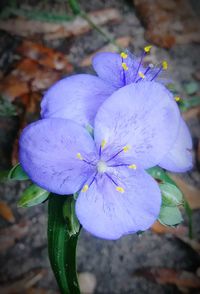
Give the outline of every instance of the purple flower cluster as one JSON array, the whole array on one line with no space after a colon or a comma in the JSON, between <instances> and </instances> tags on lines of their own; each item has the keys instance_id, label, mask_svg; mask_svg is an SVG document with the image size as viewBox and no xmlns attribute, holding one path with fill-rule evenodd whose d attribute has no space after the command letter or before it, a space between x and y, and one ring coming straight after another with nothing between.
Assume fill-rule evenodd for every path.
<instances>
[{"instance_id":1,"label":"purple flower cluster","mask_svg":"<svg viewBox=\"0 0 200 294\"><path fill-rule=\"evenodd\" d=\"M161 194L158 185L154 179L147 174L146 169L158 165L170 171L181 172L188 170L192 167L192 143L190 134L186 125L182 119L176 102L173 96L164 85L155 81L160 73L168 67L166 61L159 67L149 66L145 68L142 64L143 58L150 50L150 46L146 46L140 60L124 52L120 55L116 53L98 53L93 60L93 66L98 76L83 74L68 77L58 82L47 91L41 103L41 113L42 119L26 127L20 138L20 163L33 182L45 189L56 194L67 195L78 192L79 196L76 202L76 213L80 222L86 230L99 237L107 239L117 239L123 235L148 229L158 217L161 204ZM93 136L87 131L88 127L93 128Z\"/></svg>"}]
</instances>

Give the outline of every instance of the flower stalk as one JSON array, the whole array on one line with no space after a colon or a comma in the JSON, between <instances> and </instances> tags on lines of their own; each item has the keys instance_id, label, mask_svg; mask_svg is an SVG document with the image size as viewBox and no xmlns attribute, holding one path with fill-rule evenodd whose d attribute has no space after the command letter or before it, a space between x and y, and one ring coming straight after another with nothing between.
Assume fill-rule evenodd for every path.
<instances>
[{"instance_id":1,"label":"flower stalk","mask_svg":"<svg viewBox=\"0 0 200 294\"><path fill-rule=\"evenodd\" d=\"M49 198L48 211L48 248L50 263L59 287L61 293L64 294L72 293L75 294L80 294L77 276L76 267L76 251L77 243L80 231L80 227L78 232L72 235L71 232L70 224L66 223L65 219L63 215L63 206L66 205L66 196L61 196L53 194L50 194ZM72 202L69 202L70 207Z\"/></svg>"}]
</instances>

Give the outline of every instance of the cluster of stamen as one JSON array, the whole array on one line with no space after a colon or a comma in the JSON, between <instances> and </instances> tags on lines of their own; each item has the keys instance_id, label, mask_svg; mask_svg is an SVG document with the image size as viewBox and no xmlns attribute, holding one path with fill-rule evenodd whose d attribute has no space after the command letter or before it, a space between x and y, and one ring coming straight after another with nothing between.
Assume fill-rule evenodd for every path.
<instances>
[{"instance_id":1,"label":"cluster of stamen","mask_svg":"<svg viewBox=\"0 0 200 294\"><path fill-rule=\"evenodd\" d=\"M99 159L96 163L85 160L81 154L82 153L77 153L77 155L76 155L79 160L83 161L88 164L94 166L96 166L96 172L90 183L84 185L81 191L83 192L87 192L87 191L95 180L98 173L99 174L105 174L110 181L114 184L116 191L123 193L125 192L124 188L118 185L118 184L112 177L108 172L109 168L114 168L122 166L124 166L134 170L137 168L136 164L127 164L123 163L115 164L109 164L113 159L117 157L120 153L124 152L128 152L131 148L131 146L130 145L126 145L112 156L105 161L101 159L102 150L105 148L106 144L106 140L102 140L99 150Z\"/></svg>"},{"instance_id":2,"label":"cluster of stamen","mask_svg":"<svg viewBox=\"0 0 200 294\"><path fill-rule=\"evenodd\" d=\"M137 83L146 78L147 74L148 73L149 73L154 66L153 64L149 64L143 73L141 70L140 71L143 61L144 57L149 53L152 47L152 45L147 45L149 46L145 46L142 52L141 58L139 62L138 66L136 70L135 76L132 82L133 82ZM128 57L128 53L124 52L121 52L120 57L121 55L121 64L123 71L123 80L125 86L126 84L126 71L130 70L129 69L126 60ZM163 70L167 70L168 68L168 64L166 60L164 60L158 68L156 72L152 76L150 80L151 81L155 80ZM180 102L181 100L182 99L178 96L175 96L174 98L176 102Z\"/></svg>"}]
</instances>

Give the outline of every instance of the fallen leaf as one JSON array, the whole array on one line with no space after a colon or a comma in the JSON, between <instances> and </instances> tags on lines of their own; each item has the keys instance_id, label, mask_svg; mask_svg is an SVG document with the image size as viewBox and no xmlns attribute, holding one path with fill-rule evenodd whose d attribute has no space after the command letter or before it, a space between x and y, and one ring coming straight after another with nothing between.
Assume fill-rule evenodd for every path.
<instances>
[{"instance_id":1,"label":"fallen leaf","mask_svg":"<svg viewBox=\"0 0 200 294\"><path fill-rule=\"evenodd\" d=\"M172 234L178 236L183 236L187 234L188 230L188 228L186 226L180 225L175 228L167 226L162 225L160 222L156 221L151 228L151 229L154 233L161 234Z\"/></svg>"},{"instance_id":2,"label":"fallen leaf","mask_svg":"<svg viewBox=\"0 0 200 294\"><path fill-rule=\"evenodd\" d=\"M116 52L116 46L112 44L109 44L105 46L91 54L85 57L80 64L81 67L85 67L91 65L92 58L93 58L96 53L101 52ZM125 48L129 46L131 39L131 37L129 36L125 36L123 37L117 38L115 41L117 45L121 47L121 48Z\"/></svg>"},{"instance_id":3,"label":"fallen leaf","mask_svg":"<svg viewBox=\"0 0 200 294\"><path fill-rule=\"evenodd\" d=\"M176 175L170 175L171 177L175 182L182 192L183 192L184 196L189 204L192 210L193 209L199 209L200 207L200 190L192 186L187 183L182 179Z\"/></svg>"},{"instance_id":4,"label":"fallen leaf","mask_svg":"<svg viewBox=\"0 0 200 294\"><path fill-rule=\"evenodd\" d=\"M32 92L37 91L44 90L48 88L56 81L60 78L60 73L56 71L46 67L39 64L35 61L31 59L27 58L25 58L18 63L15 68L9 75L17 77L21 81L29 83Z\"/></svg>"},{"instance_id":5,"label":"fallen leaf","mask_svg":"<svg viewBox=\"0 0 200 294\"><path fill-rule=\"evenodd\" d=\"M178 0L180 1L172 0L165 1L159 0L151 0L153 1L145 0L133 0L135 8L144 23L146 27L146 36L149 41L159 46L166 48L170 48L176 44L185 44L193 42L200 42L200 33L198 21L198 18L193 10L191 5L189 1L185 0Z\"/></svg>"},{"instance_id":6,"label":"fallen leaf","mask_svg":"<svg viewBox=\"0 0 200 294\"><path fill-rule=\"evenodd\" d=\"M3 96L10 101L14 101L15 98L25 94L29 92L30 90L30 88L27 82L25 81L20 80L17 76L9 75L8 75L0 81L0 91Z\"/></svg>"},{"instance_id":7,"label":"fallen leaf","mask_svg":"<svg viewBox=\"0 0 200 294\"><path fill-rule=\"evenodd\" d=\"M44 46L42 44L31 42L33 41L28 40L24 40L20 46L18 47L16 51L21 55L36 61L41 65L45 66L49 68L61 71L63 70L68 73L70 73L73 69L72 65L68 62L67 57L62 53L52 49Z\"/></svg>"},{"instance_id":8,"label":"fallen leaf","mask_svg":"<svg viewBox=\"0 0 200 294\"><path fill-rule=\"evenodd\" d=\"M15 222L15 218L11 209L6 202L2 201L0 201L0 216L6 220L7 221L11 223L14 223Z\"/></svg>"},{"instance_id":9,"label":"fallen leaf","mask_svg":"<svg viewBox=\"0 0 200 294\"><path fill-rule=\"evenodd\" d=\"M4 228L0 230L0 250L1 254L3 252L14 245L16 240L18 240L24 237L28 232L29 226L29 222L27 221L23 221L18 224L14 224L14 225L7 227L9 228Z\"/></svg>"},{"instance_id":10,"label":"fallen leaf","mask_svg":"<svg viewBox=\"0 0 200 294\"><path fill-rule=\"evenodd\" d=\"M134 272L134 275L139 276L145 277L147 279L160 284L172 284L177 286L178 287L184 287L188 288L199 289L200 287L200 279L194 273L186 271L176 270L168 268L142 268L144 269L139 269Z\"/></svg>"},{"instance_id":11,"label":"fallen leaf","mask_svg":"<svg viewBox=\"0 0 200 294\"><path fill-rule=\"evenodd\" d=\"M0 29L5 31L13 35L17 35L23 37L29 37L34 35L38 35L45 34L44 39L48 40L52 40L56 39L69 37L79 35L87 32L91 29L91 25L84 19L80 16L77 16L74 20L68 21L63 22L59 24L57 23L37 21L35 20L27 20L20 18L14 19L10 19L6 21L0 21ZM119 22L121 19L121 17L118 10L114 8L108 8L88 13L88 17L93 21L95 25L103 25L109 22Z\"/></svg>"}]
</instances>

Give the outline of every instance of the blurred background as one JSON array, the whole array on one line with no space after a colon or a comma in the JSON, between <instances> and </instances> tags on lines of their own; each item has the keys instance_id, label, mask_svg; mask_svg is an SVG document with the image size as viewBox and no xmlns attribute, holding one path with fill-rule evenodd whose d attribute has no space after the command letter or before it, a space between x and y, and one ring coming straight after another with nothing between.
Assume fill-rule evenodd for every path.
<instances>
[{"instance_id":1,"label":"blurred background","mask_svg":"<svg viewBox=\"0 0 200 294\"><path fill-rule=\"evenodd\" d=\"M173 179L178 183L190 205L192 213L193 240L188 237L189 218L183 211L184 221L177 229L165 227L157 223L147 232L141 236L133 235L124 237L117 241L106 241L95 238L85 231L81 233L78 248L78 270L82 293L141 293L200 293L200 266L199 262L200 244L200 179L199 175L200 169L200 60L200 31L200 1L174 0L132 0L127 1L113 0L97 0L79 1L80 11L75 1L54 0L56 1L45 0L41 1L27 0L17 1L1 1L0 26L0 154L0 257L1 261L0 274L0 294L55 294L59 292L48 262L46 228L47 204L43 204L27 209L18 208L16 203L28 183L22 182L6 181L6 174L10 167L18 162L18 137L25 125L39 118L40 102L45 90L62 77L72 74L85 72L92 73L91 58L97 51L117 51L116 45L129 50L139 55L143 47L148 44L154 45L145 61L159 64L163 59L169 62L168 77L173 83L173 89L184 101L182 108L183 116L190 128L193 136L195 165L192 171L183 175L173 175Z\"/></svg>"}]
</instances>

